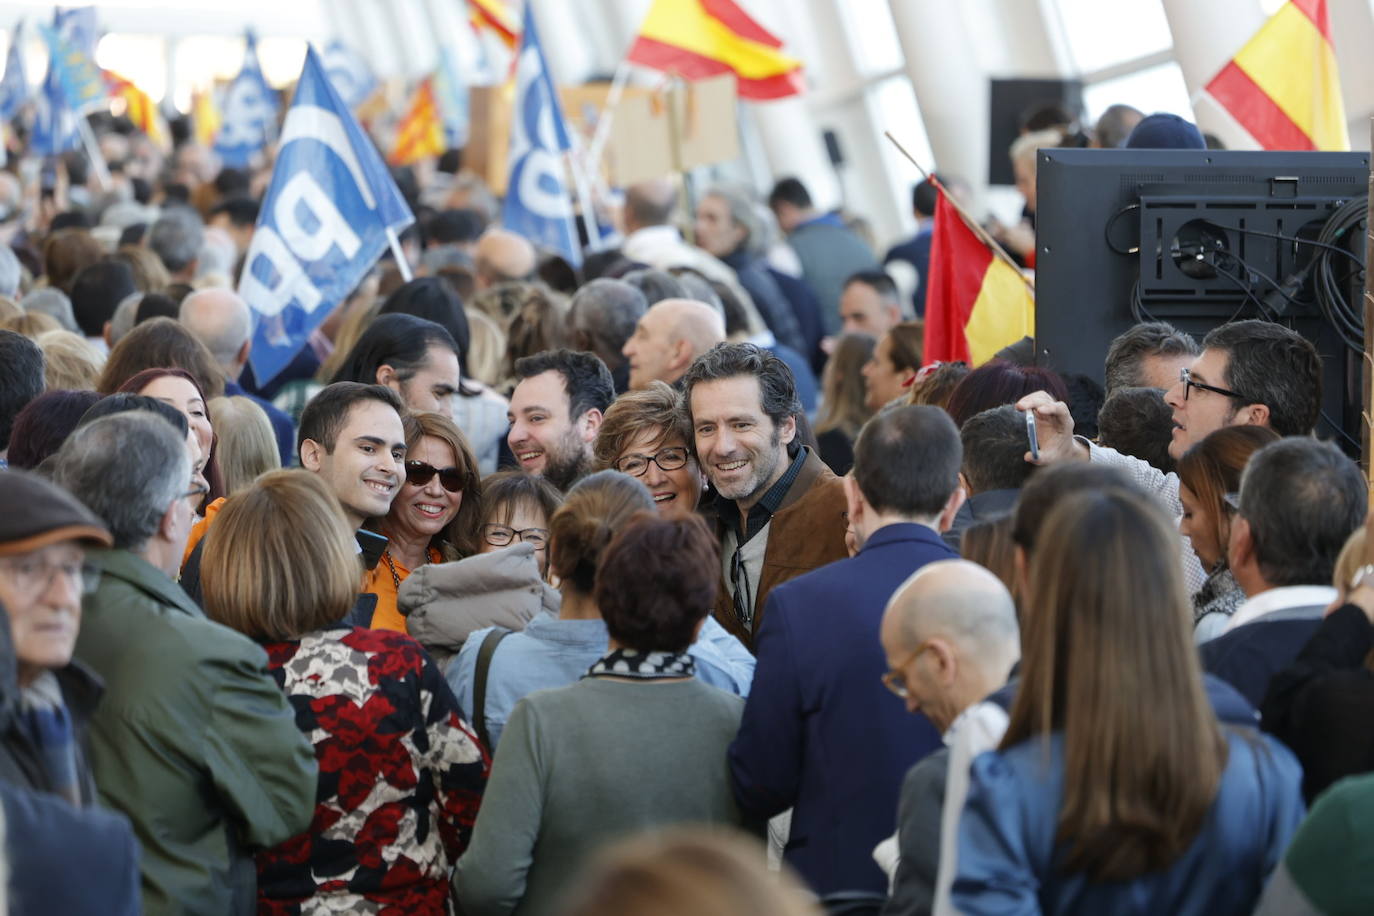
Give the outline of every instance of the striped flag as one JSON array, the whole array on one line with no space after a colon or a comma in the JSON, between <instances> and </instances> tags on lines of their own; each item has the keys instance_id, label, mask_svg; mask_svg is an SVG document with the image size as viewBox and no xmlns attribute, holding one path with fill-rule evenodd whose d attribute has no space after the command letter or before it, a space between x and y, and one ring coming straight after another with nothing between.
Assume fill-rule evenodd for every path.
<instances>
[{"instance_id":1,"label":"striped flag","mask_svg":"<svg viewBox=\"0 0 1374 916\"><path fill-rule=\"evenodd\" d=\"M409 108L399 124L396 143L389 161L393 166L405 166L430 156L437 156L445 151L443 122L434 95L432 78L426 78L418 86Z\"/></svg>"},{"instance_id":2,"label":"striped flag","mask_svg":"<svg viewBox=\"0 0 1374 916\"><path fill-rule=\"evenodd\" d=\"M1023 278L976 235L942 191L937 204L931 246L925 317L924 362L964 360L975 366L987 361L1000 349L1034 333L1034 300Z\"/></svg>"},{"instance_id":3,"label":"striped flag","mask_svg":"<svg viewBox=\"0 0 1374 916\"><path fill-rule=\"evenodd\" d=\"M111 99L122 99L125 106L124 114L136 128L142 131L151 140L160 147L166 147L168 138L156 105L147 94L131 81L110 70L103 70L103 75Z\"/></svg>"},{"instance_id":4,"label":"striped flag","mask_svg":"<svg viewBox=\"0 0 1374 916\"><path fill-rule=\"evenodd\" d=\"M496 35L513 52L520 41L520 33L503 0L468 0L469 16L473 28L479 32L486 30Z\"/></svg>"},{"instance_id":5,"label":"striped flag","mask_svg":"<svg viewBox=\"0 0 1374 916\"><path fill-rule=\"evenodd\" d=\"M628 55L629 62L678 75L689 81L704 79L730 72L736 74L739 97L756 100L777 99L801 93L804 88L801 62L781 52L782 42L752 19L732 0L655 0Z\"/></svg>"},{"instance_id":6,"label":"striped flag","mask_svg":"<svg viewBox=\"0 0 1374 916\"><path fill-rule=\"evenodd\" d=\"M1249 133L1261 148L1273 150L1349 150L1348 134L1330 28L1326 0L1289 0L1275 13L1204 89Z\"/></svg>"}]
</instances>

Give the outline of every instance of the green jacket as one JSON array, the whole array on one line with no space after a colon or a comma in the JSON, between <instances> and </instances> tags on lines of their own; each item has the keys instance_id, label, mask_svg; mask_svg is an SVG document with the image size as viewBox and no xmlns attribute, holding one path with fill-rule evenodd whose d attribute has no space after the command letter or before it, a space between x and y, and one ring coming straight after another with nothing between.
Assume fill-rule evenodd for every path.
<instances>
[{"instance_id":1,"label":"green jacket","mask_svg":"<svg viewBox=\"0 0 1374 916\"><path fill-rule=\"evenodd\" d=\"M142 888L146 914L235 914L255 911L256 875L251 852L280 843L308 828L316 796L317 765L311 744L298 729L285 696L269 674L265 652L245 636L209 620L176 583L143 559L125 550L92 551L87 556L104 571L97 591L86 597L76 656L102 678L107 689L90 725L91 761L101 802L129 817L142 847Z\"/></svg>"}]
</instances>

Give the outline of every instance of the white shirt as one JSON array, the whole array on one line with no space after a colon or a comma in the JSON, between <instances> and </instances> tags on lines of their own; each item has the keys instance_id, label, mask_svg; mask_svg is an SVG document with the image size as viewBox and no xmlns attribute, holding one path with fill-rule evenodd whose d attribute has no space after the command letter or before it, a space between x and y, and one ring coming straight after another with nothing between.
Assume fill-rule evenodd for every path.
<instances>
[{"instance_id":1,"label":"white shirt","mask_svg":"<svg viewBox=\"0 0 1374 916\"><path fill-rule=\"evenodd\" d=\"M1231 615L1224 632L1230 632L1238 627L1254 622L1272 613L1293 608L1317 606L1324 608L1336 600L1338 594L1335 588L1328 586L1303 585L1273 588L1252 596Z\"/></svg>"}]
</instances>

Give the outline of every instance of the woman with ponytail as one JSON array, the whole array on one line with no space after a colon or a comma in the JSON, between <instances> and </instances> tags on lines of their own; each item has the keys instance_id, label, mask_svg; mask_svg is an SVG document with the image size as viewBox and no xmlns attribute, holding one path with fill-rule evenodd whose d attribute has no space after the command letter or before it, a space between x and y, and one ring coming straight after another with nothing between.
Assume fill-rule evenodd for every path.
<instances>
[{"instance_id":1,"label":"woman with ponytail","mask_svg":"<svg viewBox=\"0 0 1374 916\"><path fill-rule=\"evenodd\" d=\"M548 569L560 595L557 616L547 610L536 615L521 633L493 627L473 632L447 674L462 708L471 712L474 723L493 752L509 716L518 701L533 691L575 683L607 650L609 631L592 589L602 555L615 533L624 528L637 513L657 514L650 491L638 479L616 471L603 471L590 475L575 486L549 522ZM713 619L708 618L688 651L694 661L698 680L741 696L747 695L753 672L753 656ZM718 559L711 568L719 570Z\"/></svg>"},{"instance_id":2,"label":"woman with ponytail","mask_svg":"<svg viewBox=\"0 0 1374 916\"><path fill-rule=\"evenodd\" d=\"M498 750L471 844L455 870L455 886L462 911L469 915L554 912L592 856L604 846L640 831L677 824L739 824L725 754L737 730L744 705L742 699L700 682L690 646L708 620L719 582L717 542L698 516L665 521L648 505L623 524L609 524L606 517L567 518L582 488L606 476L604 471L576 487L554 521L552 564L597 611L607 640L583 677L570 686L533 693L516 704ZM611 471L605 502L623 507L631 503L628 484L643 490L638 482Z\"/></svg>"}]
</instances>

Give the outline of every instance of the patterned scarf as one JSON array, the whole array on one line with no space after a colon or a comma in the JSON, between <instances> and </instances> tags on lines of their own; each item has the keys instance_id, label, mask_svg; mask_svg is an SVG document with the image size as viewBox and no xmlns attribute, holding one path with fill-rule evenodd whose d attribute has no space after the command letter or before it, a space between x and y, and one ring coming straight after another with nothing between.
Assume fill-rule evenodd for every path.
<instances>
[{"instance_id":1,"label":"patterned scarf","mask_svg":"<svg viewBox=\"0 0 1374 916\"><path fill-rule=\"evenodd\" d=\"M610 652L591 667L586 677L619 677L639 679L664 679L690 677L694 675L695 667L693 660L689 654L658 651L644 653L634 649L622 648Z\"/></svg>"},{"instance_id":2,"label":"patterned scarf","mask_svg":"<svg viewBox=\"0 0 1374 916\"><path fill-rule=\"evenodd\" d=\"M44 671L28 686L21 688L21 698L19 724L36 749L50 779L55 793L77 806L81 805L80 786L77 770L75 737L70 717L65 705L56 675L51 671Z\"/></svg>"}]
</instances>

